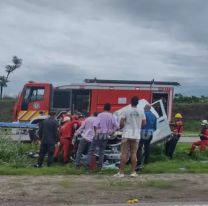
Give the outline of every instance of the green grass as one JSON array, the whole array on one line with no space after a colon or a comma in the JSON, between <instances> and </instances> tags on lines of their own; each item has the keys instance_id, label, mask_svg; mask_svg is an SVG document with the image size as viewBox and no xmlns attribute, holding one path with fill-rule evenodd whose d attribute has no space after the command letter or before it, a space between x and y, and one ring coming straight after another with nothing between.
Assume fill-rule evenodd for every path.
<instances>
[{"instance_id":1,"label":"green grass","mask_svg":"<svg viewBox=\"0 0 208 206\"><path fill-rule=\"evenodd\" d=\"M183 121L184 127L184 132L187 133L192 133L199 134L201 128L200 124L201 122L197 120L185 120Z\"/></svg>"},{"instance_id":2,"label":"green grass","mask_svg":"<svg viewBox=\"0 0 208 206\"><path fill-rule=\"evenodd\" d=\"M145 181L144 186L148 187L152 187L162 189L167 189L171 188L175 186L173 182L172 181L158 180L151 180L146 182Z\"/></svg>"},{"instance_id":3,"label":"green grass","mask_svg":"<svg viewBox=\"0 0 208 206\"><path fill-rule=\"evenodd\" d=\"M26 152L29 151L37 151L38 147L34 145L26 144L16 143L10 140L4 139L0 139L0 175L32 175L36 176L43 175L74 175L89 174L83 169L78 169L71 163L64 166L59 163L55 163L52 167L34 168L33 166L37 161L37 159L27 157ZM169 160L164 154L164 145L162 144L152 147L150 158L150 163L144 167L141 173L145 174L164 173L208 173L208 150L202 153L197 150L192 157L187 155L191 146L191 143L178 143L175 154L173 160ZM98 173L96 172L92 172L91 175L112 175L118 171L115 169L107 169ZM130 173L130 166L126 166L126 173Z\"/></svg>"},{"instance_id":4,"label":"green grass","mask_svg":"<svg viewBox=\"0 0 208 206\"><path fill-rule=\"evenodd\" d=\"M51 167L35 168L31 165L33 164L28 165L28 167L16 168L8 164L1 164L0 167L0 175L30 175L34 176L47 175L74 175L87 174L87 172L85 170L81 169L79 170L75 168L72 164L70 164L66 166L60 165L56 165L56 164Z\"/></svg>"},{"instance_id":5,"label":"green grass","mask_svg":"<svg viewBox=\"0 0 208 206\"><path fill-rule=\"evenodd\" d=\"M197 149L193 155L192 157L188 156L189 151L191 146L191 143L178 143L174 157L171 161L164 155L163 150L163 145L158 146L158 145L153 148L152 151L150 158L151 163L144 168L142 172L145 173L182 173L186 172L195 173L207 173L208 171L208 150L204 152L201 152Z\"/></svg>"}]
</instances>

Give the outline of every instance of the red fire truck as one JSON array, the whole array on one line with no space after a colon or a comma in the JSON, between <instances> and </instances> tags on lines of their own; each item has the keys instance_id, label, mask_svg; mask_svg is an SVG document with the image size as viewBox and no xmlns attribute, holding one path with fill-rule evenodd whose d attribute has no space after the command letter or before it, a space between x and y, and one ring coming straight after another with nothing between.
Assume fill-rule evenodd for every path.
<instances>
[{"instance_id":1,"label":"red fire truck","mask_svg":"<svg viewBox=\"0 0 208 206\"><path fill-rule=\"evenodd\" d=\"M66 85L54 87L49 83L45 83L29 82L25 84L23 89L19 96L14 109L13 118L14 121L21 121L28 122L37 117L40 116L40 111L47 115L49 111L54 111L61 112L70 110L72 112L86 113L101 112L105 103L108 102L112 104L112 112L117 110L129 104L131 97L136 95L141 99L145 99L151 103L157 100L162 99L167 115L169 121L171 119L173 102L174 86L179 86L179 83L175 82L149 81L137 81L115 80L104 80L94 78L96 79L85 79L83 83Z\"/></svg>"}]
</instances>

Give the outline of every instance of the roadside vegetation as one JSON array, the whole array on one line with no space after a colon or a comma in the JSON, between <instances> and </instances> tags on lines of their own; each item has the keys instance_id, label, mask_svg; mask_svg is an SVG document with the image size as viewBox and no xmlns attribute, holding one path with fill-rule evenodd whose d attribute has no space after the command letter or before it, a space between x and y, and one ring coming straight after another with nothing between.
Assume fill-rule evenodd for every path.
<instances>
[{"instance_id":1,"label":"roadside vegetation","mask_svg":"<svg viewBox=\"0 0 208 206\"><path fill-rule=\"evenodd\" d=\"M35 168L32 166L36 163L37 159L29 157L29 152L38 152L38 146L36 145L19 143L5 138L0 138L0 175L36 175L34 176L43 175L72 175L89 174L83 169L78 169L71 163L64 166L60 163L56 163L51 167ZM191 158L188 154L191 144L185 143L178 143L176 151L173 160L169 160L164 154L164 145L155 145L152 149L150 160L150 164L144 167L140 173L148 174L155 173L208 173L208 151L201 153L197 150ZM118 169L106 169L98 173L103 174L110 175L115 173ZM130 173L128 166L125 172ZM92 172L92 175L97 174L96 172Z\"/></svg>"},{"instance_id":2,"label":"roadside vegetation","mask_svg":"<svg viewBox=\"0 0 208 206\"><path fill-rule=\"evenodd\" d=\"M173 114L180 113L181 113L183 117L184 129L184 136L198 136L199 132L200 134L200 126L201 120L207 119L208 117L208 97L204 96L197 97L195 96L184 96L181 94L175 94L174 103Z\"/></svg>"},{"instance_id":3,"label":"roadside vegetation","mask_svg":"<svg viewBox=\"0 0 208 206\"><path fill-rule=\"evenodd\" d=\"M187 104L194 103L208 103L208 97L203 95L199 97L195 96L183 96L182 94L178 93L175 94L174 102L177 103L183 103Z\"/></svg>"},{"instance_id":4,"label":"roadside vegetation","mask_svg":"<svg viewBox=\"0 0 208 206\"><path fill-rule=\"evenodd\" d=\"M12 116L13 110L15 103L17 100L17 98L5 96L4 97L3 99L0 99L0 122L11 122L12 120Z\"/></svg>"},{"instance_id":5,"label":"roadside vegetation","mask_svg":"<svg viewBox=\"0 0 208 206\"><path fill-rule=\"evenodd\" d=\"M201 121L199 120L185 120L183 121L184 127L184 131L182 136L189 136L198 137L199 134L201 129Z\"/></svg>"},{"instance_id":6,"label":"roadside vegetation","mask_svg":"<svg viewBox=\"0 0 208 206\"><path fill-rule=\"evenodd\" d=\"M58 175L87 174L84 169L76 169L72 163L70 163L64 166L60 163L56 163L53 167L49 168L45 167L38 169L32 167L37 160L38 159L29 157L28 152L38 152L38 146L29 144L24 144L12 141L8 139L2 138L4 136L0 136L0 175ZM187 172L196 173L208 173L208 151L201 153L197 150L193 156L191 157L187 155L191 146L191 143L178 143L173 160L169 160L164 154L164 146L163 144L155 146L152 150L149 165L145 166L141 173L183 173ZM196 137L200 131L200 121L203 119L207 119L208 115L208 98L203 96L201 97L185 97L179 94L176 94L173 114L180 112L184 117L184 135ZM12 121L12 109L17 99L4 96L4 98L0 100L0 121ZM102 170L101 174L113 174L118 171L114 169ZM127 166L127 172L129 172L129 168Z\"/></svg>"}]
</instances>

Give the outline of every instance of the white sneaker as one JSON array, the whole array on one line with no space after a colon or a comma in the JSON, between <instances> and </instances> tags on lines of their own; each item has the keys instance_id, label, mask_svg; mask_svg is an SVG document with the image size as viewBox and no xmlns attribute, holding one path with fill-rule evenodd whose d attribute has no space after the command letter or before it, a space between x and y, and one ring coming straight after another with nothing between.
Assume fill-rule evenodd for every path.
<instances>
[{"instance_id":1,"label":"white sneaker","mask_svg":"<svg viewBox=\"0 0 208 206\"><path fill-rule=\"evenodd\" d=\"M139 175L135 172L134 172L130 174L130 177L137 177Z\"/></svg>"},{"instance_id":2,"label":"white sneaker","mask_svg":"<svg viewBox=\"0 0 208 206\"><path fill-rule=\"evenodd\" d=\"M113 175L113 177L117 177L122 178L126 175L120 173L119 171L117 174Z\"/></svg>"}]
</instances>

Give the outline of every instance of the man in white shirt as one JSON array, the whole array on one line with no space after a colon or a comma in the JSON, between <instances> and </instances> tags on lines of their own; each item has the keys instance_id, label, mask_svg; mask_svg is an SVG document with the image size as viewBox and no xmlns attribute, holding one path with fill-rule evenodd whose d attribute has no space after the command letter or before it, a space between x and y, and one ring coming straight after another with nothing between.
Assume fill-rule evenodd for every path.
<instances>
[{"instance_id":1,"label":"man in white shirt","mask_svg":"<svg viewBox=\"0 0 208 206\"><path fill-rule=\"evenodd\" d=\"M120 169L119 173L114 176L120 177L124 177L124 171L125 165L128 160L128 153L130 150L131 162L131 177L136 177L137 175L136 171L137 159L137 155L138 143L140 138L141 128L146 124L146 120L145 115L143 110L139 110L137 107L138 103L139 100L137 96L133 96L131 100L131 107L123 112L121 116L120 125L121 128L123 128L122 138L121 145L121 160Z\"/></svg>"}]
</instances>

